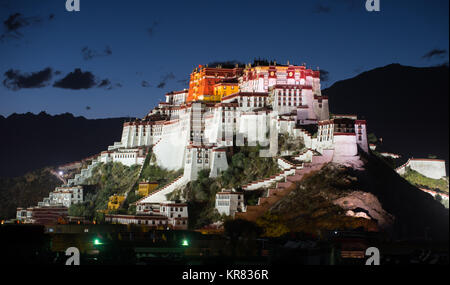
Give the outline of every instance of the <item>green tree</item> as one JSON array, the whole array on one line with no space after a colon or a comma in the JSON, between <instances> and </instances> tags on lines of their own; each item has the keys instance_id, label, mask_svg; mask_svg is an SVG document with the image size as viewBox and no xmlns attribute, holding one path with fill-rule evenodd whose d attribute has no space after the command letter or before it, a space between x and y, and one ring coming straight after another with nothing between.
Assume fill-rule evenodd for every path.
<instances>
[{"instance_id":1,"label":"green tree","mask_svg":"<svg viewBox=\"0 0 450 285\"><path fill-rule=\"evenodd\" d=\"M264 236L271 237L279 237L289 232L289 228L283 223L282 222L279 216L271 214L270 212L266 212L263 216L257 219L256 224L264 230Z\"/></svg>"},{"instance_id":2,"label":"green tree","mask_svg":"<svg viewBox=\"0 0 450 285\"><path fill-rule=\"evenodd\" d=\"M372 143L373 144L377 143L378 139L376 135L373 133L369 133L367 136L368 143Z\"/></svg>"}]
</instances>

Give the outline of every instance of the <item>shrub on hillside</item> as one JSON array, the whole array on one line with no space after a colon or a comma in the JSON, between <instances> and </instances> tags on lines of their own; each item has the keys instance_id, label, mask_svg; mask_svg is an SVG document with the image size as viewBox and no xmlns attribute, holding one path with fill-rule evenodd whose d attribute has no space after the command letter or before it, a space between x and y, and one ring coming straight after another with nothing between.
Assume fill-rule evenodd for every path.
<instances>
[{"instance_id":1,"label":"shrub on hillside","mask_svg":"<svg viewBox=\"0 0 450 285\"><path fill-rule=\"evenodd\" d=\"M430 189L435 189L448 193L449 191L449 186L447 180L443 178L441 179L433 179L425 176L416 171L412 170L413 169L408 168L406 172L403 176L406 180L415 185L419 187L424 187Z\"/></svg>"}]
</instances>

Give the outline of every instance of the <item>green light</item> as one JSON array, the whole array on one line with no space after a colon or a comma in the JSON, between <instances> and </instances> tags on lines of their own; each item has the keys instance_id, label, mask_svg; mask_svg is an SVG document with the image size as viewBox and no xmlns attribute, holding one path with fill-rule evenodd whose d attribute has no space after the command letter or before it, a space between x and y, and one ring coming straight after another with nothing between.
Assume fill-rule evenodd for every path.
<instances>
[{"instance_id":1,"label":"green light","mask_svg":"<svg viewBox=\"0 0 450 285\"><path fill-rule=\"evenodd\" d=\"M94 238L94 244L97 245L101 245L102 244L100 240L101 239L96 238L95 240Z\"/></svg>"},{"instance_id":2,"label":"green light","mask_svg":"<svg viewBox=\"0 0 450 285\"><path fill-rule=\"evenodd\" d=\"M184 239L182 242L182 246L189 246L189 244L188 240Z\"/></svg>"}]
</instances>

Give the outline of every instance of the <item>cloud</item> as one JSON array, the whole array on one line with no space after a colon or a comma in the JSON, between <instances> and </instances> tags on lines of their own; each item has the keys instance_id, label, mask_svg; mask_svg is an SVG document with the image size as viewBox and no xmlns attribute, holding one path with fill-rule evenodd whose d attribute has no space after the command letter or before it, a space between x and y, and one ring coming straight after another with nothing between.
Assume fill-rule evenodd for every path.
<instances>
[{"instance_id":1,"label":"cloud","mask_svg":"<svg viewBox=\"0 0 450 285\"><path fill-rule=\"evenodd\" d=\"M150 83L144 80L141 82L141 86L145 88L151 87L151 85L149 84Z\"/></svg>"},{"instance_id":2,"label":"cloud","mask_svg":"<svg viewBox=\"0 0 450 285\"><path fill-rule=\"evenodd\" d=\"M95 88L93 87L102 88L109 90L122 87L122 84L118 83L113 84L108 78L104 79L98 80L91 71L87 71L83 72L80 68L76 68L73 72L71 72L61 79L55 82L53 86L59 88L77 90Z\"/></svg>"},{"instance_id":3,"label":"cloud","mask_svg":"<svg viewBox=\"0 0 450 285\"><path fill-rule=\"evenodd\" d=\"M150 37L153 37L155 33L155 31L157 27L159 24L159 22L155 21L154 21L152 25L147 29L147 32Z\"/></svg>"},{"instance_id":4,"label":"cloud","mask_svg":"<svg viewBox=\"0 0 450 285\"><path fill-rule=\"evenodd\" d=\"M104 88L109 89L107 88L112 88L111 83L112 82L108 79L105 79L101 80L99 84L96 86L99 88Z\"/></svg>"},{"instance_id":5,"label":"cloud","mask_svg":"<svg viewBox=\"0 0 450 285\"><path fill-rule=\"evenodd\" d=\"M329 72L323 69L321 69L320 72L320 80L324 82L328 81L329 79Z\"/></svg>"},{"instance_id":6,"label":"cloud","mask_svg":"<svg viewBox=\"0 0 450 285\"><path fill-rule=\"evenodd\" d=\"M121 88L122 86L122 84L118 83L114 84L108 79L104 79L99 82L97 86L99 88L103 88L107 90L111 90L117 88Z\"/></svg>"},{"instance_id":7,"label":"cloud","mask_svg":"<svg viewBox=\"0 0 450 285\"><path fill-rule=\"evenodd\" d=\"M164 75L163 75L161 80L156 87L161 89L165 87L168 81L171 80L175 79L175 75L171 72L168 73Z\"/></svg>"},{"instance_id":8,"label":"cloud","mask_svg":"<svg viewBox=\"0 0 450 285\"><path fill-rule=\"evenodd\" d=\"M112 49L108 46L106 46L104 50L100 52L89 48L89 47L86 46L81 49L81 53L84 60L90 60L94 58L95 57L99 57L108 56L112 54Z\"/></svg>"},{"instance_id":9,"label":"cloud","mask_svg":"<svg viewBox=\"0 0 450 285\"><path fill-rule=\"evenodd\" d=\"M328 6L326 6L320 3L318 3L315 7L313 11L313 12L317 14L324 13L329 13L331 10L332 9Z\"/></svg>"},{"instance_id":10,"label":"cloud","mask_svg":"<svg viewBox=\"0 0 450 285\"><path fill-rule=\"evenodd\" d=\"M48 67L38 72L33 72L30 74L26 74L19 72L21 71L11 69L5 72L4 74L6 78L4 79L3 84L6 88L10 89L15 91L24 88L41 88L47 86L47 82L52 78L52 68Z\"/></svg>"},{"instance_id":11,"label":"cloud","mask_svg":"<svg viewBox=\"0 0 450 285\"><path fill-rule=\"evenodd\" d=\"M16 14L11 14L8 18L8 19L3 22L4 26L5 27L7 32L16 32L20 29L26 26L30 25L35 21L39 22L40 20L37 18L31 17L27 18L23 17L20 13L14 13Z\"/></svg>"},{"instance_id":12,"label":"cloud","mask_svg":"<svg viewBox=\"0 0 450 285\"><path fill-rule=\"evenodd\" d=\"M31 17L25 17L19 13L15 13L9 15L7 19L3 23L5 31L4 33L0 35L0 41L4 41L8 39L18 39L23 37L23 35L20 31L26 27L35 25L40 23L44 21L44 18L35 16ZM50 20L54 20L54 14L50 14L46 19Z\"/></svg>"},{"instance_id":13,"label":"cloud","mask_svg":"<svg viewBox=\"0 0 450 285\"><path fill-rule=\"evenodd\" d=\"M447 52L445 49L432 49L424 55L423 54L422 59L427 59L429 60L433 58L443 58Z\"/></svg>"},{"instance_id":14,"label":"cloud","mask_svg":"<svg viewBox=\"0 0 450 285\"><path fill-rule=\"evenodd\" d=\"M71 72L68 74L63 78L58 81L57 81L52 85L55 87L66 89L78 90L83 89L89 89L97 85L96 82L95 77L90 71L82 72L80 68L76 68L73 72Z\"/></svg>"}]
</instances>

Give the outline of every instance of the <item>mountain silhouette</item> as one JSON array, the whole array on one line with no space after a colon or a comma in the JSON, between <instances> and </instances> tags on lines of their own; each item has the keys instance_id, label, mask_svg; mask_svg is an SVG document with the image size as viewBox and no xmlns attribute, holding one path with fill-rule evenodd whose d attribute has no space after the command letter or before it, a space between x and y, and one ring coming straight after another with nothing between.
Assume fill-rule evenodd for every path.
<instances>
[{"instance_id":1,"label":"mountain silhouette","mask_svg":"<svg viewBox=\"0 0 450 285\"><path fill-rule=\"evenodd\" d=\"M0 143L0 177L13 177L22 175L30 171L49 166L54 166L82 159L107 149L108 145L112 145L114 141L120 141L123 123L128 118L94 119L87 119L83 117L76 117L69 113L52 116L44 112L37 114L28 113L24 114L13 114L5 118L0 115L0 128L2 132Z\"/></svg>"}]
</instances>

